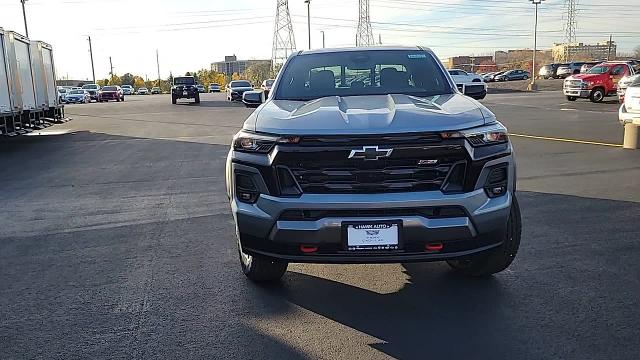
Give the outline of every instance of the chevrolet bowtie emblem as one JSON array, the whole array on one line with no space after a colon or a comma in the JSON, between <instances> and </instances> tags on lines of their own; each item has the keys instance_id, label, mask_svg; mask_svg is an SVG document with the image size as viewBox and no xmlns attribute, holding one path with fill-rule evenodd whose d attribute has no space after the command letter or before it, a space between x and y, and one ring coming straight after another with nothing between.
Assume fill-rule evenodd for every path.
<instances>
[{"instance_id":1,"label":"chevrolet bowtie emblem","mask_svg":"<svg viewBox=\"0 0 640 360\"><path fill-rule=\"evenodd\" d=\"M381 149L376 146L365 146L361 149L357 149L351 150L350 154L348 158L351 159L376 160L383 158L389 157L393 151L393 149Z\"/></svg>"}]
</instances>

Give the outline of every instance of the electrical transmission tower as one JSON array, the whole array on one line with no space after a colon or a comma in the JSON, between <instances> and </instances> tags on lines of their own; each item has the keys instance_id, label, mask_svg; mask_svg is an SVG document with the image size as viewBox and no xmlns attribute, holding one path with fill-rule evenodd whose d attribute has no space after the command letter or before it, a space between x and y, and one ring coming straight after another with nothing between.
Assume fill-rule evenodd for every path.
<instances>
[{"instance_id":1,"label":"electrical transmission tower","mask_svg":"<svg viewBox=\"0 0 640 360\"><path fill-rule=\"evenodd\" d=\"M370 8L369 4L369 0L359 0L359 17L357 27L356 42L356 46L370 46L375 45L375 41L371 25L369 12Z\"/></svg>"},{"instance_id":2,"label":"electrical transmission tower","mask_svg":"<svg viewBox=\"0 0 640 360\"><path fill-rule=\"evenodd\" d=\"M272 59L272 66L274 69L285 62L289 55L295 51L296 47L292 24L288 4L288 0L277 0L277 7L273 38Z\"/></svg>"},{"instance_id":3,"label":"electrical transmission tower","mask_svg":"<svg viewBox=\"0 0 640 360\"><path fill-rule=\"evenodd\" d=\"M565 24L565 43L576 43L577 14L577 10L578 0L565 0L565 6L567 14L567 20Z\"/></svg>"}]
</instances>

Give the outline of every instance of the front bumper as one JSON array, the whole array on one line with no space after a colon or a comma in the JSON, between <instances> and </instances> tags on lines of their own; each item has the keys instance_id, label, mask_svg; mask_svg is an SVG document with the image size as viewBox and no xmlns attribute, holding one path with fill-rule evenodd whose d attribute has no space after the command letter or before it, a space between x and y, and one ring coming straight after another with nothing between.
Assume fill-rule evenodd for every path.
<instances>
[{"instance_id":1,"label":"front bumper","mask_svg":"<svg viewBox=\"0 0 640 360\"><path fill-rule=\"evenodd\" d=\"M253 205L238 200L231 184L229 192L232 211L243 251L250 254L256 254L292 262L323 263L391 263L415 261L437 261L462 257L488 250L501 244L501 234L506 228L515 189L515 169L512 154L487 162L477 181L476 190L464 193L448 194L439 191L363 194L303 194L298 197L279 197L261 194ZM347 250L345 227L347 223L372 222L393 222L399 224L400 247L396 250L354 251ZM490 198L482 187L492 167L507 163L509 180L507 192L502 196ZM259 175L258 171L246 165L233 162L230 154L227 176L231 177L237 171ZM327 214L314 218L293 219L284 215L290 212L302 210ZM437 243L444 245L441 251L427 251L426 244ZM301 252L301 245L317 247L318 251L311 253ZM445 214L445 209L460 209L456 213ZM431 213L432 209L440 209L437 216ZM258 184L261 189L266 184Z\"/></svg>"},{"instance_id":2,"label":"front bumper","mask_svg":"<svg viewBox=\"0 0 640 360\"><path fill-rule=\"evenodd\" d=\"M640 125L640 112L630 112L626 109L625 104L622 104L619 110L619 121L624 125L630 123L638 125Z\"/></svg>"},{"instance_id":3,"label":"front bumper","mask_svg":"<svg viewBox=\"0 0 640 360\"><path fill-rule=\"evenodd\" d=\"M572 96L582 98L588 98L590 95L591 91L587 89L574 88L570 88L564 87L563 90L564 95L568 96Z\"/></svg>"}]
</instances>

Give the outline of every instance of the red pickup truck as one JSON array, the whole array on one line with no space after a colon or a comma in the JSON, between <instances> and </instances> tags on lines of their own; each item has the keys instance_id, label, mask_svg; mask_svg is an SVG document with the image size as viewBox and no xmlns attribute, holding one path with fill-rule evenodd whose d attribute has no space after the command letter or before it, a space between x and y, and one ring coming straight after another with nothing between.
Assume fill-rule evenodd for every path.
<instances>
[{"instance_id":1,"label":"red pickup truck","mask_svg":"<svg viewBox=\"0 0 640 360\"><path fill-rule=\"evenodd\" d=\"M574 101L578 98L588 98L593 102L601 102L604 97L617 94L617 85L621 78L627 75L633 75L634 71L630 63L626 62L615 62L603 62L593 67L586 73L573 75L565 79L563 86L563 92L569 101Z\"/></svg>"}]
</instances>

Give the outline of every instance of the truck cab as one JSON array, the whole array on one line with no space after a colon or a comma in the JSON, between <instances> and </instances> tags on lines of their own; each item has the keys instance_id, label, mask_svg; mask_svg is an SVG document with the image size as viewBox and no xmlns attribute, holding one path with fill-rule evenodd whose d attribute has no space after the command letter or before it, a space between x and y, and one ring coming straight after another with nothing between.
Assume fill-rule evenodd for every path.
<instances>
[{"instance_id":1,"label":"truck cab","mask_svg":"<svg viewBox=\"0 0 640 360\"><path fill-rule=\"evenodd\" d=\"M564 94L569 101L574 101L578 98L588 98L593 102L601 102L605 96L617 95L617 84L624 76L633 75L634 71L631 65L626 62L603 62L593 67L586 73L569 76L564 82L563 89Z\"/></svg>"}]
</instances>

